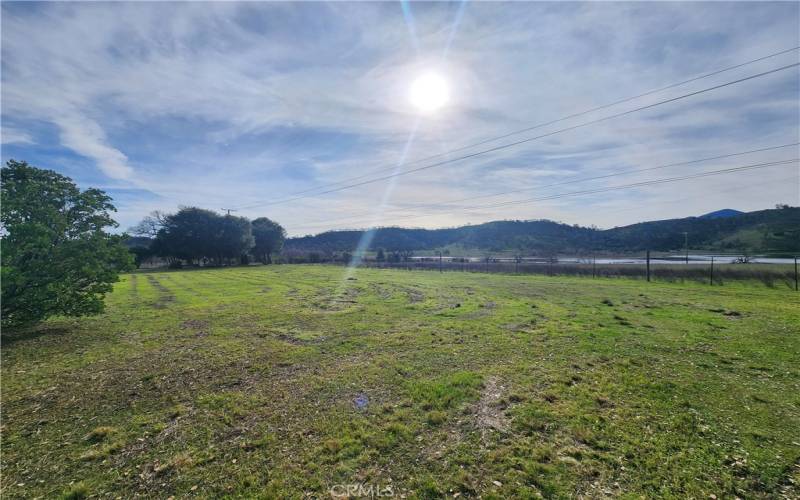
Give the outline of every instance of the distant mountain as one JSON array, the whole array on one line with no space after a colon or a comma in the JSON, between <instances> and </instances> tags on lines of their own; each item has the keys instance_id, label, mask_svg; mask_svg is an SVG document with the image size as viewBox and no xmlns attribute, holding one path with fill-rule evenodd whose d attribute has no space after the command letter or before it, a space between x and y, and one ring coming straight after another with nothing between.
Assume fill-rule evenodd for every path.
<instances>
[{"instance_id":1,"label":"distant mountain","mask_svg":"<svg viewBox=\"0 0 800 500\"><path fill-rule=\"evenodd\" d=\"M547 220L521 221L517 220L497 221L476 225L442 229L409 229L396 227L378 228L371 231L368 250L384 249L388 251L426 251L444 249L462 249L478 253L521 253L537 255L601 252L625 253L630 252L680 250L684 244L684 232L688 234L690 249L699 250L759 253L800 253L800 207L788 207L746 213L725 209L702 216L646 222L603 230L564 224ZM287 252L320 252L325 254L354 251L366 232L358 230L326 232L316 235L288 239L285 246Z\"/></svg>"},{"instance_id":2,"label":"distant mountain","mask_svg":"<svg viewBox=\"0 0 800 500\"><path fill-rule=\"evenodd\" d=\"M741 211L733 209L723 209L715 211L699 216L699 218L711 219L731 217L741 215L745 213Z\"/></svg>"},{"instance_id":3,"label":"distant mountain","mask_svg":"<svg viewBox=\"0 0 800 500\"><path fill-rule=\"evenodd\" d=\"M800 253L800 208L796 207L789 208L762 210L724 217L693 217L640 223L604 231L606 248L618 251L640 251L648 249L663 251L675 250L683 246L683 232L688 233L689 245L691 249L739 252L764 253Z\"/></svg>"}]
</instances>

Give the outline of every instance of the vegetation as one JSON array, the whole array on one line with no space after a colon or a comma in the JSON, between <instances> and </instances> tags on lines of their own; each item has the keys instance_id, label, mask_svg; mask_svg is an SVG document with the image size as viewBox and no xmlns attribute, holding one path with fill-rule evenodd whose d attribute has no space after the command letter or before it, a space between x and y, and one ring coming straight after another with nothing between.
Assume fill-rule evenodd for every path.
<instances>
[{"instance_id":1,"label":"vegetation","mask_svg":"<svg viewBox=\"0 0 800 500\"><path fill-rule=\"evenodd\" d=\"M563 262L512 262L495 259L479 262L462 259L440 262L435 257L404 262L369 260L362 261L361 265L369 267L456 272L500 273L513 274L537 274L551 276L578 276L604 278L624 277L629 278L646 279L647 273L646 264L593 264L589 261L583 263ZM711 263L686 265L680 264L658 264L651 267L651 280L663 282L691 280L700 283L722 286L734 281L745 281L752 285L760 283L766 286L792 290L796 288L794 266L790 264L733 264L729 259L727 263L718 261L714 265L712 274Z\"/></svg>"},{"instance_id":2,"label":"vegetation","mask_svg":"<svg viewBox=\"0 0 800 500\"><path fill-rule=\"evenodd\" d=\"M193 262L209 262L219 265L232 260L238 262L242 255L246 254L253 245L253 239L251 225L247 219L228 215L221 216L212 211L193 207L180 208L177 213L164 216L162 224L158 230L153 245L156 255Z\"/></svg>"},{"instance_id":3,"label":"vegetation","mask_svg":"<svg viewBox=\"0 0 800 500\"><path fill-rule=\"evenodd\" d=\"M706 216L648 222L604 230L567 225L545 220L523 221L496 221L478 225L432 230L389 227L376 229L370 250L419 251L453 247L494 252L523 253L537 255L589 254L596 252L619 253L652 251L669 251L683 249L686 232L692 249L701 250L734 252L800 254L800 208L781 205L780 208L746 213L720 211L718 216ZM286 246L290 252L316 252L329 255L344 251L353 252L362 236L364 231L331 231L317 235L288 239Z\"/></svg>"},{"instance_id":4,"label":"vegetation","mask_svg":"<svg viewBox=\"0 0 800 500\"><path fill-rule=\"evenodd\" d=\"M133 263L120 237L107 234L106 228L118 226L110 216L115 209L109 197L99 189L80 190L70 179L50 170L44 170L11 159L2 170L2 295L2 327L16 327L37 322L54 315L79 316L100 313L103 309L103 295L110 291L120 271L128 270Z\"/></svg>"},{"instance_id":5,"label":"vegetation","mask_svg":"<svg viewBox=\"0 0 800 500\"><path fill-rule=\"evenodd\" d=\"M261 217L252 221L252 230L254 238L254 246L251 252L257 256L262 263L267 264L272 263L272 255L278 253L282 250L286 236L286 232L282 226L266 217Z\"/></svg>"},{"instance_id":6,"label":"vegetation","mask_svg":"<svg viewBox=\"0 0 800 500\"><path fill-rule=\"evenodd\" d=\"M130 230L137 236L129 239L127 243L132 252L137 256L137 266L154 257L160 257L166 259L172 267L180 267L184 263L199 265L223 265L249 262L249 255L254 255L265 263L271 263L271 255L281 250L285 236L285 230L278 224L266 218L257 218L252 223L246 218L229 215L221 215L215 212L195 207L184 207L174 214L166 214L155 211Z\"/></svg>"},{"instance_id":7,"label":"vegetation","mask_svg":"<svg viewBox=\"0 0 800 500\"><path fill-rule=\"evenodd\" d=\"M793 498L800 496L800 390L800 302L796 293L739 283L712 289L706 285L562 277L485 275L366 269L351 274L332 266L262 266L256 267L132 273L115 286L102 316L77 319L54 318L37 327L4 336L2 355L3 433L3 498L113 496L291 498L328 495L332 485L351 484L386 488L410 498L468 496L490 498L534 497Z\"/></svg>"}]
</instances>

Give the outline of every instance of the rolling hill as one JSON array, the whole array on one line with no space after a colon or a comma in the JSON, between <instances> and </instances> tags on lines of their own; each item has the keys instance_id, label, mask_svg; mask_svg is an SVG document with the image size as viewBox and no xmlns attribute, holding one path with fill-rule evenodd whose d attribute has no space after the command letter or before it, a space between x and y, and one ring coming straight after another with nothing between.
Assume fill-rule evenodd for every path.
<instances>
[{"instance_id":1,"label":"rolling hill","mask_svg":"<svg viewBox=\"0 0 800 500\"><path fill-rule=\"evenodd\" d=\"M368 250L385 249L391 251L424 251L456 248L481 252L520 252L530 254L557 254L590 252L640 252L645 250L668 251L682 249L684 245L684 232L688 233L689 247L694 250L758 253L774 253L789 254L800 253L800 206L743 213L727 209L696 217L644 222L626 226L603 230L545 220L505 220L454 228L434 229L416 229L392 227L374 229ZM354 251L365 232L360 230L342 230L288 239L285 248L290 252L319 252L326 253Z\"/></svg>"}]
</instances>

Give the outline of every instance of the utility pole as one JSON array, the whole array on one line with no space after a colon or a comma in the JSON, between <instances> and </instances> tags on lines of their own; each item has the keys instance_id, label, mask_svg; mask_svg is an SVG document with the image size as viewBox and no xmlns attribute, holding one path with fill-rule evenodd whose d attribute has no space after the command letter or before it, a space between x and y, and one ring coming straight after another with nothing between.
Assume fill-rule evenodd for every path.
<instances>
[{"instance_id":1,"label":"utility pole","mask_svg":"<svg viewBox=\"0 0 800 500\"><path fill-rule=\"evenodd\" d=\"M442 251L439 251L439 269L441 274L443 272L442 263L443 265L442 258Z\"/></svg>"},{"instance_id":2,"label":"utility pole","mask_svg":"<svg viewBox=\"0 0 800 500\"><path fill-rule=\"evenodd\" d=\"M688 266L689 260L688 237L688 232L683 232L685 239L685 245L684 243L685 251L685 262Z\"/></svg>"},{"instance_id":3,"label":"utility pole","mask_svg":"<svg viewBox=\"0 0 800 500\"><path fill-rule=\"evenodd\" d=\"M228 216L230 216L231 212L233 212L237 211L236 209L228 208L223 208L220 210L226 211Z\"/></svg>"},{"instance_id":4,"label":"utility pole","mask_svg":"<svg viewBox=\"0 0 800 500\"><path fill-rule=\"evenodd\" d=\"M646 250L646 276L647 282L650 282L650 278L651 274L650 269L650 250Z\"/></svg>"}]
</instances>

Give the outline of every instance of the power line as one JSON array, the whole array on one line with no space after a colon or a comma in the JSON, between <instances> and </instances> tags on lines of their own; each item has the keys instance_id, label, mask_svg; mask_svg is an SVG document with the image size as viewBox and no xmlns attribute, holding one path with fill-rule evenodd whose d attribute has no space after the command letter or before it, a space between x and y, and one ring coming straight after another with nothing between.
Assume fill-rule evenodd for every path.
<instances>
[{"instance_id":1,"label":"power line","mask_svg":"<svg viewBox=\"0 0 800 500\"><path fill-rule=\"evenodd\" d=\"M741 152L722 155L687 161L668 164L652 167L623 171L619 171L607 174L584 178L576 180L564 181L535 187L523 188L497 193L446 201L442 203L455 203L472 199L477 199L495 197L500 196L538 189L548 188L557 186L602 179L631 174L679 166L684 166L714 160L729 158L742 155L773 150L800 145L800 141L776 146L768 147Z\"/></svg>"},{"instance_id":2,"label":"power line","mask_svg":"<svg viewBox=\"0 0 800 500\"><path fill-rule=\"evenodd\" d=\"M425 204L410 208L434 208L441 207L446 208L446 205L459 202L506 195L521 192L579 183L595 180L603 179L679 166L684 166L714 160L729 158L749 154L780 149L788 147L800 145L800 142L795 142L782 145L768 147L698 159L661 165L653 167L615 172L607 174L570 180L539 186L518 189L484 195L473 196L457 199L453 199L434 204ZM372 215L373 212L366 212L345 218L349 219ZM313 221L314 222L325 222L342 220L342 218Z\"/></svg>"},{"instance_id":3,"label":"power line","mask_svg":"<svg viewBox=\"0 0 800 500\"><path fill-rule=\"evenodd\" d=\"M562 193L541 197L519 200L487 205L480 205L465 207L461 210L473 210L502 207L512 205L532 203L540 201L548 201L567 197L601 193L638 187L642 187L724 174L759 169L799 162L800 158L790 159L772 162L751 164L742 166L703 172L681 176L665 178L600 188ZM436 215L448 215L440 213L425 213L396 217L396 219L406 219L421 218ZM293 229L304 227L319 227L319 225L308 225L304 226L294 226Z\"/></svg>"},{"instance_id":4,"label":"power line","mask_svg":"<svg viewBox=\"0 0 800 500\"><path fill-rule=\"evenodd\" d=\"M759 187L775 185L790 181L795 182L799 179L797 175L793 175L788 177L782 177L769 180L765 182L753 183L749 183L744 186L738 186L728 189L714 189L712 193L717 194L736 192L745 190L749 190L755 187ZM655 206L670 206L680 202L694 200L693 196L683 198L665 201L657 203L648 203L648 208ZM604 210L600 214L609 214L629 212L633 210L642 210L638 207L627 207L622 209ZM597 212L592 213L597 215Z\"/></svg>"},{"instance_id":5,"label":"power line","mask_svg":"<svg viewBox=\"0 0 800 500\"><path fill-rule=\"evenodd\" d=\"M794 63L766 71L668 99L622 112L592 120L551 132L515 141L454 158L445 160L413 169L403 171L369 180L319 192L313 195L317 196L327 194L357 187L433 168L508 148L539 139L617 118L705 93L789 69L800 65L800 63ZM305 195L272 202L264 202L241 207L241 209L280 204L310 197L310 195Z\"/></svg>"},{"instance_id":6,"label":"power line","mask_svg":"<svg viewBox=\"0 0 800 500\"><path fill-rule=\"evenodd\" d=\"M729 173L734 172L751 170L793 163L800 160L797 158L780 161L747 165L675 177L659 179L590 190L585 190L563 193L542 197L511 201L495 204L463 207L463 210L473 210L502 207L512 205L532 203L540 201L546 201L568 197L590 194L595 194L637 187L643 187L660 184ZM406 219L421 218L436 215L443 215L452 214L453 212L448 213L437 213L415 214L396 217L399 219ZM294 226L294 228L301 227L320 227L316 225Z\"/></svg>"},{"instance_id":7,"label":"power line","mask_svg":"<svg viewBox=\"0 0 800 500\"><path fill-rule=\"evenodd\" d=\"M800 46L790 48L705 74L642 93L560 118L521 129L454 149L408 162L405 165L420 163L468 149L530 131L560 122L631 101L693 82L746 66L800 49ZM291 195L299 195L327 187L360 179L386 171L394 170L397 166L389 166L361 175L330 183L324 184L293 193Z\"/></svg>"},{"instance_id":8,"label":"power line","mask_svg":"<svg viewBox=\"0 0 800 500\"><path fill-rule=\"evenodd\" d=\"M592 190L585 190L543 197L511 201L493 204L494 205L466 207L466 209L485 208L495 208L527 203L532 202L549 200L578 195L593 194L635 187L640 187L669 182L692 179L728 173L756 169L779 165L783 165L800 161L800 157L792 159L734 167L688 175L642 182L606 188L600 188Z\"/></svg>"},{"instance_id":9,"label":"power line","mask_svg":"<svg viewBox=\"0 0 800 500\"><path fill-rule=\"evenodd\" d=\"M546 122L480 141L440 153L421 158L404 163L410 165L427 161L468 149L550 125L573 118L611 107L620 104L632 101L637 99L696 81L720 74L781 55L798 50L800 46L796 46L764 56L675 83L612 102ZM396 169L396 164L360 175L329 183L323 184L289 194L292 195L299 195L336 185L368 177L379 173ZM250 208L249 204L239 208Z\"/></svg>"}]
</instances>

